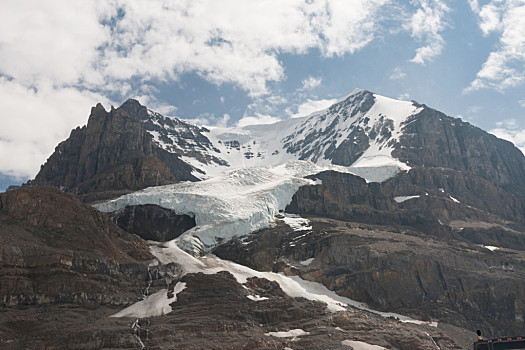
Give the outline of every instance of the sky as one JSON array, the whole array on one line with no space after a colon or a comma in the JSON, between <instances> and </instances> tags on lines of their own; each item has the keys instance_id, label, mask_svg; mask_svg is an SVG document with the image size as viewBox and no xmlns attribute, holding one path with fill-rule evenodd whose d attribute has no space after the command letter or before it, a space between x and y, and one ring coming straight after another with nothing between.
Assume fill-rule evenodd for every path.
<instances>
[{"instance_id":1,"label":"sky","mask_svg":"<svg viewBox=\"0 0 525 350\"><path fill-rule=\"evenodd\" d=\"M33 178L59 142L66 139L74 127L86 125L91 107L100 101L107 109L118 106L128 98L135 98L148 107L167 116L174 116L209 126L242 126L304 116L321 109L359 88L397 99L415 100L509 140L525 151L525 0L176 0L172 1L142 0L1 0L0 6L0 188Z\"/></svg>"}]
</instances>

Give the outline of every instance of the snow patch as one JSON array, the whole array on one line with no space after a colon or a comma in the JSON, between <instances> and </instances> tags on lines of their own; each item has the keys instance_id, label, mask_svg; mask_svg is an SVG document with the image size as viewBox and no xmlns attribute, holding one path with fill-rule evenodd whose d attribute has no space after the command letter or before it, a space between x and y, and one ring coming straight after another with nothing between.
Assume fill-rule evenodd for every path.
<instances>
[{"instance_id":1,"label":"snow patch","mask_svg":"<svg viewBox=\"0 0 525 350\"><path fill-rule=\"evenodd\" d=\"M351 347L355 350L387 350L386 348L376 345L372 345L364 342L358 341L347 340L343 340L341 343L342 345Z\"/></svg>"},{"instance_id":2,"label":"snow patch","mask_svg":"<svg viewBox=\"0 0 525 350\"><path fill-rule=\"evenodd\" d=\"M499 250L501 248L494 246L484 246L483 244L483 247L491 251Z\"/></svg>"},{"instance_id":3,"label":"snow patch","mask_svg":"<svg viewBox=\"0 0 525 350\"><path fill-rule=\"evenodd\" d=\"M460 201L453 197L449 195L449 197L452 201L456 203L460 203Z\"/></svg>"},{"instance_id":4,"label":"snow patch","mask_svg":"<svg viewBox=\"0 0 525 350\"><path fill-rule=\"evenodd\" d=\"M179 282L175 285L172 297L168 297L168 289L163 289L132 305L109 317L134 317L141 318L165 315L173 311L170 304L176 301L178 293L185 289L187 283Z\"/></svg>"},{"instance_id":5,"label":"snow patch","mask_svg":"<svg viewBox=\"0 0 525 350\"><path fill-rule=\"evenodd\" d=\"M150 252L163 264L167 264L173 262L181 266L182 274L201 272L207 274L214 274L221 271L228 271L235 277L238 283L245 284L248 278L253 277L264 278L278 283L285 294L291 297L301 297L311 300L325 302L328 310L332 312L343 311L350 306L385 317L397 319L402 322L437 326L437 323L431 323L414 319L400 314L377 311L369 308L366 304L344 297L338 295L334 292L329 290L323 285L319 283L304 280L297 276L287 276L281 273L267 272L260 272L245 266L221 259L213 255L208 255L196 258L184 251L176 244L176 240L162 243L150 241Z\"/></svg>"},{"instance_id":6,"label":"snow patch","mask_svg":"<svg viewBox=\"0 0 525 350\"><path fill-rule=\"evenodd\" d=\"M311 258L307 259L303 261L300 262L301 265L306 266L310 265L315 258Z\"/></svg>"},{"instance_id":7,"label":"snow patch","mask_svg":"<svg viewBox=\"0 0 525 350\"><path fill-rule=\"evenodd\" d=\"M249 298L251 300L256 302L261 301L267 300L270 298L266 297L262 297L258 295L248 295L247 298Z\"/></svg>"},{"instance_id":8,"label":"snow patch","mask_svg":"<svg viewBox=\"0 0 525 350\"><path fill-rule=\"evenodd\" d=\"M295 231L303 231L312 230L312 226L309 225L309 220L305 218L303 218L298 215L285 213L283 218L279 220L281 220L289 226Z\"/></svg>"},{"instance_id":9,"label":"snow patch","mask_svg":"<svg viewBox=\"0 0 525 350\"><path fill-rule=\"evenodd\" d=\"M392 155L395 145L400 142L400 138L403 133L403 125L408 118L420 112L423 107L417 107L411 102L396 100L374 94L375 102L368 112L363 116L363 120L366 120L366 125L359 125L365 130L368 125L372 126L372 129L382 128L382 130L389 129L389 137L384 137L380 134L370 139L370 144L367 150L351 165L354 167L366 167L395 166L402 170L409 171L411 167L395 158ZM392 125L388 126L388 121L392 121Z\"/></svg>"},{"instance_id":10,"label":"snow patch","mask_svg":"<svg viewBox=\"0 0 525 350\"><path fill-rule=\"evenodd\" d=\"M419 195L415 195L411 196L398 196L394 197L394 199L397 203L401 203L411 199L419 198L421 196Z\"/></svg>"},{"instance_id":11,"label":"snow patch","mask_svg":"<svg viewBox=\"0 0 525 350\"><path fill-rule=\"evenodd\" d=\"M309 335L310 333L305 331L301 329L293 329L289 331L271 332L265 333L266 336L271 336L281 338L286 338L291 337L295 338L300 336Z\"/></svg>"}]
</instances>

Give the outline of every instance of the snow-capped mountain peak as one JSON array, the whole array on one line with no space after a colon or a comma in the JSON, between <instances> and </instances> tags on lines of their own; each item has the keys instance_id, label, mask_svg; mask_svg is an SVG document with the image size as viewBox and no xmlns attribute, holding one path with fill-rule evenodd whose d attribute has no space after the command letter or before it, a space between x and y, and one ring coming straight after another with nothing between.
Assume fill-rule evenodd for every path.
<instances>
[{"instance_id":1,"label":"snow-capped mountain peak","mask_svg":"<svg viewBox=\"0 0 525 350\"><path fill-rule=\"evenodd\" d=\"M170 153L176 153L195 169L194 175L202 179L208 178L233 169L282 164L291 160L306 160L319 164L330 164L356 168L387 167L408 170L409 166L394 158L392 153L403 132L403 124L422 109L411 102L395 100L375 94L366 90L356 89L351 94L340 100L328 108L305 117L285 120L272 124L224 128L212 128L200 127L177 118L168 118L141 106L144 110L139 113L128 113L132 115L140 115L139 120L153 137L156 144ZM135 104L127 102L121 107L125 109L132 105L134 109L138 108Z\"/></svg>"}]
</instances>

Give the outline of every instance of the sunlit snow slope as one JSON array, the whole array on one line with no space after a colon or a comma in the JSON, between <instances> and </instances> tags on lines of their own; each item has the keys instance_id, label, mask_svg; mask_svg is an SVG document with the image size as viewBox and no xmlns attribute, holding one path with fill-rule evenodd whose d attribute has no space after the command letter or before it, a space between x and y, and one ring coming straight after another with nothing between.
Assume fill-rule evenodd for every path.
<instances>
[{"instance_id":1,"label":"sunlit snow slope","mask_svg":"<svg viewBox=\"0 0 525 350\"><path fill-rule=\"evenodd\" d=\"M273 124L246 126L242 128L210 128L193 125L176 118L168 118L149 110L149 119L142 121L158 145L169 152L178 153L184 161L190 164L196 169L194 175L202 179L212 177L228 170L269 165L278 165L290 160L307 160L317 164L331 164L358 168L354 173L370 174L369 168L385 167L383 176L375 178L377 171L371 171L370 181L382 181L399 171L410 169L407 165L392 157L392 152L403 132L403 125L423 109L410 102L395 100L366 91L357 89L353 93L326 109L306 117L286 120Z\"/></svg>"}]
</instances>

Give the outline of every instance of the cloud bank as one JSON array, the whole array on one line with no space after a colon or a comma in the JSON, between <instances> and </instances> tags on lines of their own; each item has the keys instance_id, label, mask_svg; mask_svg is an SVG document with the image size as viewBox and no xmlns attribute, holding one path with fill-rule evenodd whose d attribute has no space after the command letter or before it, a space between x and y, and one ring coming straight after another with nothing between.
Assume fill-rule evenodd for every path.
<instances>
[{"instance_id":1,"label":"cloud bank","mask_svg":"<svg viewBox=\"0 0 525 350\"><path fill-rule=\"evenodd\" d=\"M479 22L479 26L485 36L493 34L499 36L499 41L497 49L491 52L480 70L465 92L469 92L485 88L492 88L500 91L523 84L525 80L525 20L525 2L521 0L492 0L481 7L477 0L468 0L472 11L478 16Z\"/></svg>"}]
</instances>

